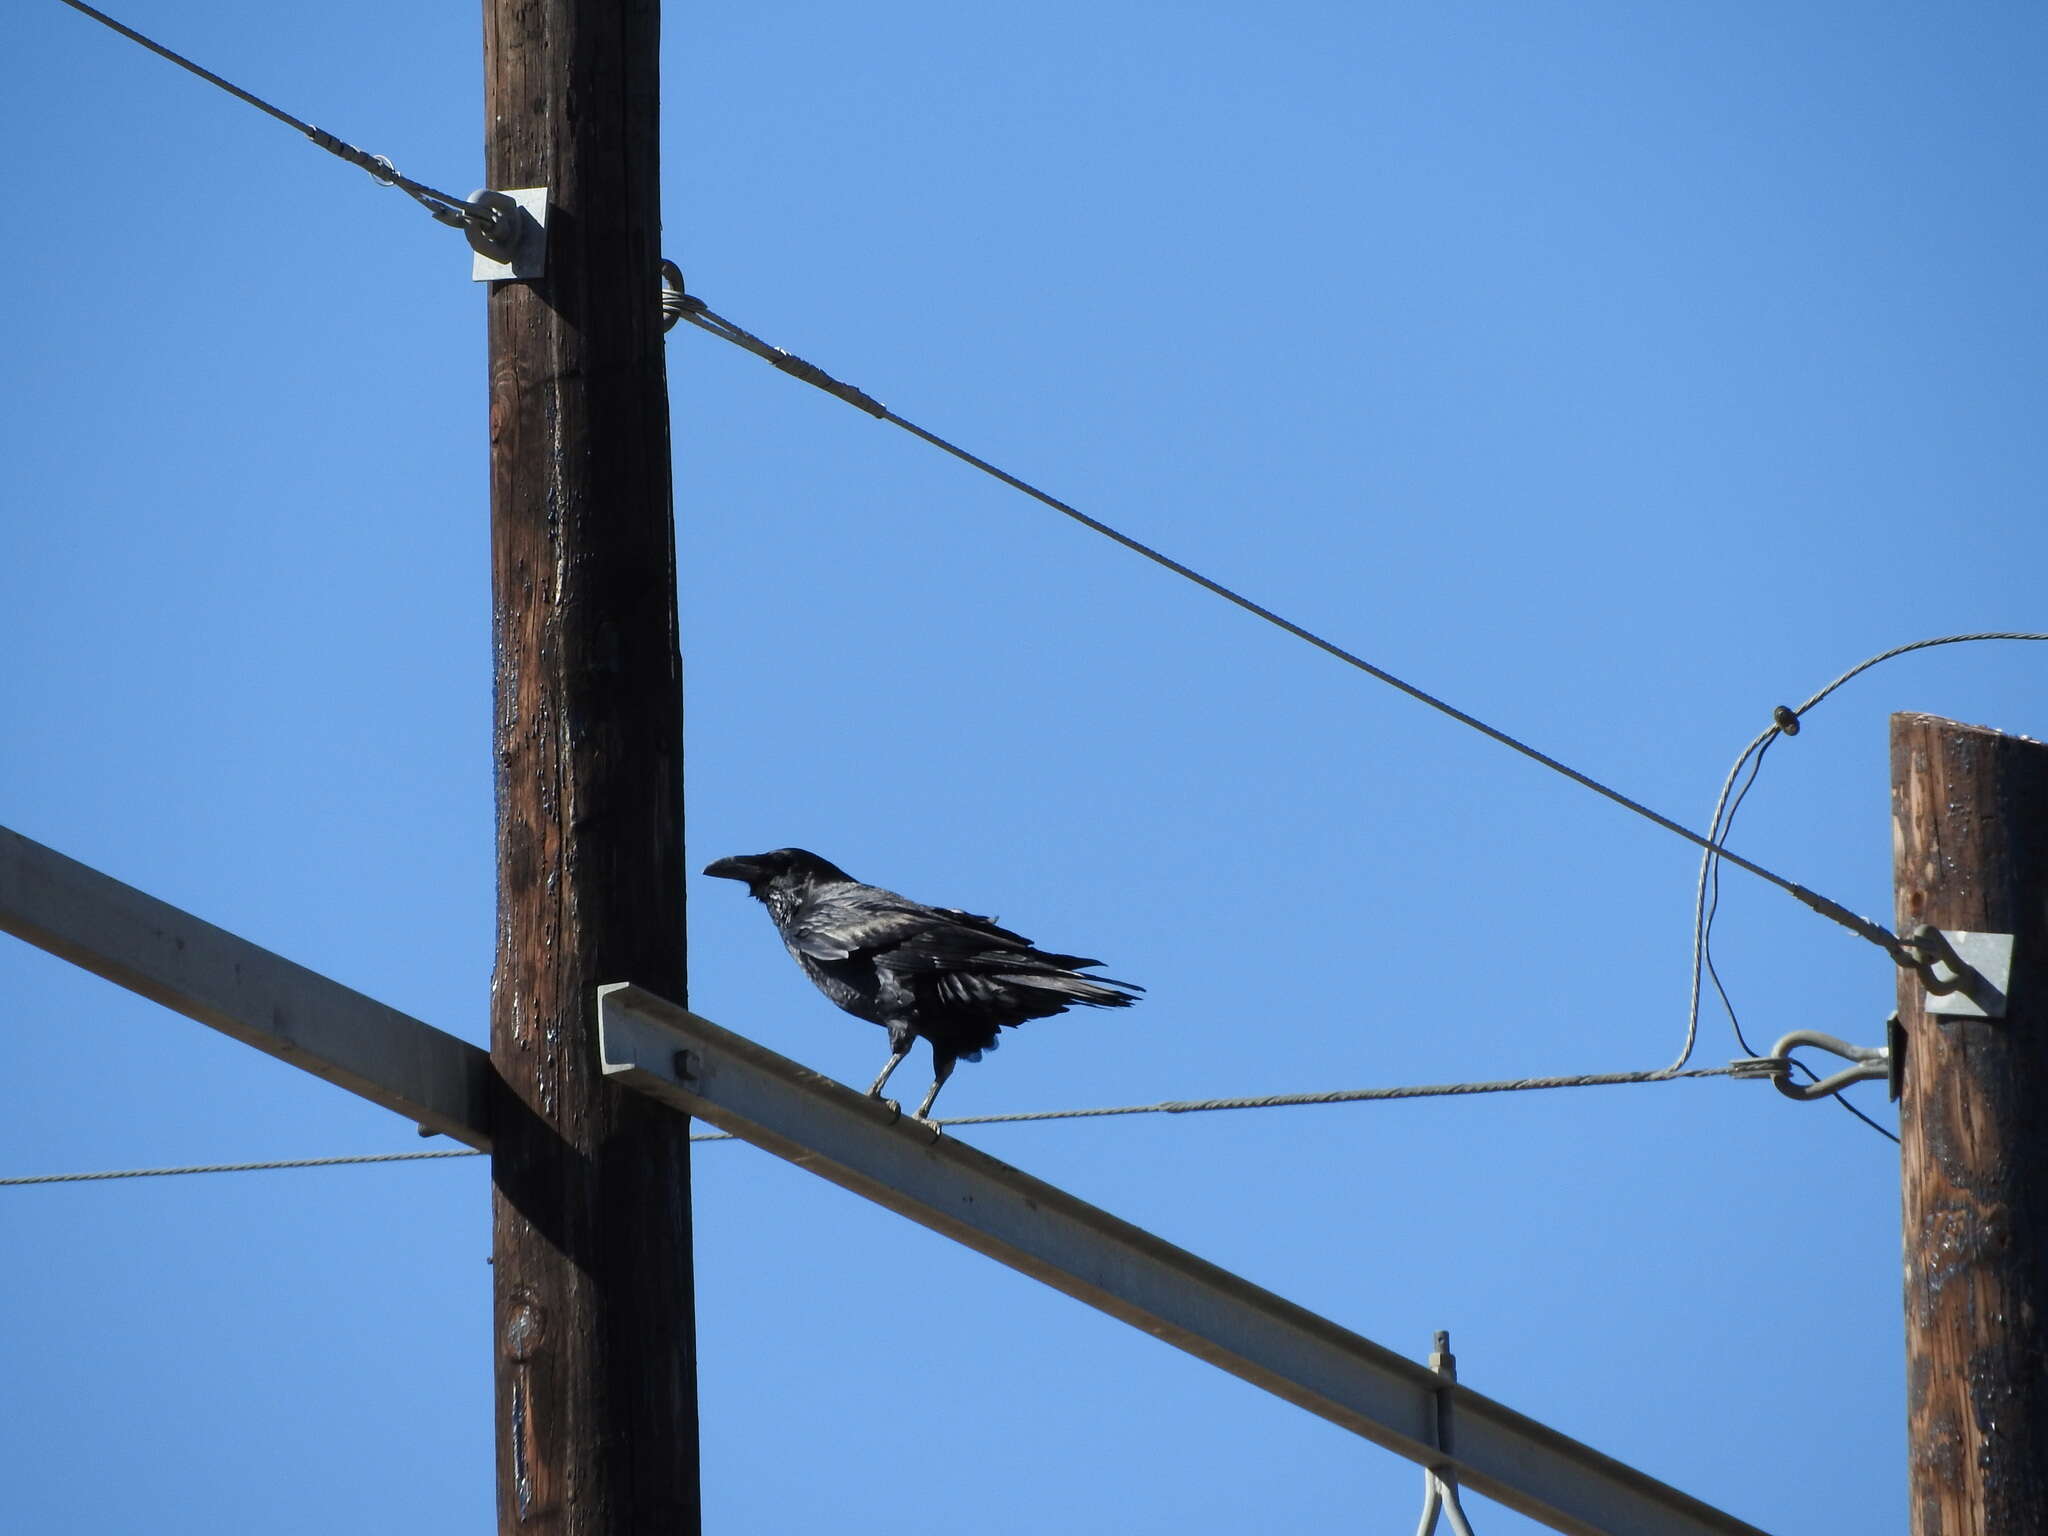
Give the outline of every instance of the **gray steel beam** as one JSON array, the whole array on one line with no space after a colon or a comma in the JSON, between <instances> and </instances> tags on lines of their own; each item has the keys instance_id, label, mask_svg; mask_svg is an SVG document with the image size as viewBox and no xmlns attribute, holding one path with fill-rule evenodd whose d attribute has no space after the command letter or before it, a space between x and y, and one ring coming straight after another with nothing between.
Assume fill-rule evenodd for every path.
<instances>
[{"instance_id":1,"label":"gray steel beam","mask_svg":"<svg viewBox=\"0 0 2048 1536\"><path fill-rule=\"evenodd\" d=\"M0 827L0 930L469 1146L489 1150L488 1117L492 1071L487 1053L6 829Z\"/></svg>"},{"instance_id":2,"label":"gray steel beam","mask_svg":"<svg viewBox=\"0 0 2048 1536\"><path fill-rule=\"evenodd\" d=\"M1763 1536L1757 1529L1462 1386L1449 1386L1424 1367L984 1154L636 987L615 983L599 989L600 1043L605 1073L1010 1266L1411 1460L1454 1471L1463 1485L1573 1536ZM1440 1397L1448 1401L1449 1455L1434 1446Z\"/></svg>"}]
</instances>

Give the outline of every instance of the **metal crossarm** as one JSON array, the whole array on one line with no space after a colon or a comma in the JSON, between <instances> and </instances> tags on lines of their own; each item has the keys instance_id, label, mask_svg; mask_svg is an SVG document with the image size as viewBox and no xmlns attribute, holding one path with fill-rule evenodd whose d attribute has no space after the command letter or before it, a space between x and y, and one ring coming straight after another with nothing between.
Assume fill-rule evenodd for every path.
<instances>
[{"instance_id":1,"label":"metal crossarm","mask_svg":"<svg viewBox=\"0 0 2048 1536\"><path fill-rule=\"evenodd\" d=\"M1057 1189L637 987L616 983L598 989L603 1072L1037 1279L1413 1461L1452 1470L1461 1484L1563 1532L1600 1536L1763 1536L1755 1528L1505 1407ZM1435 1448L1439 1408L1448 1399L1458 1426L1454 1455Z\"/></svg>"},{"instance_id":2,"label":"metal crossarm","mask_svg":"<svg viewBox=\"0 0 2048 1536\"><path fill-rule=\"evenodd\" d=\"M419 1123L424 1128L487 1151L491 1066L486 1052L13 832L0 827L0 930Z\"/></svg>"}]
</instances>

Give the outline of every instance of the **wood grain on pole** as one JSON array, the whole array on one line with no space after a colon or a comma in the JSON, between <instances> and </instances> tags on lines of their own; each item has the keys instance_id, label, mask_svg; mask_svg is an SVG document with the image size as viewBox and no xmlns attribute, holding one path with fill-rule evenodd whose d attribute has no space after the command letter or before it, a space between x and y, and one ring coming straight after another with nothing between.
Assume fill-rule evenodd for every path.
<instances>
[{"instance_id":1,"label":"wood grain on pole","mask_svg":"<svg viewBox=\"0 0 2048 1536\"><path fill-rule=\"evenodd\" d=\"M1917 926L2015 934L2014 966L2005 1020L1931 1017L1918 977L1902 971L1897 995L1908 1038L1901 1109L1911 1508L1914 1536L2035 1536L2048 1531L2048 1001L2048 745L1924 715L1900 714L1892 717L1892 781L1897 919L1902 934Z\"/></svg>"},{"instance_id":2,"label":"wood grain on pole","mask_svg":"<svg viewBox=\"0 0 2048 1536\"><path fill-rule=\"evenodd\" d=\"M628 979L678 1001L684 997L681 703L664 343L659 316L658 5L655 0L485 0L487 178L491 188L548 187L550 212L544 277L491 285L489 315L499 915L491 1052L503 1084L494 1112L494 1267L499 1531L551 1536L662 1536L699 1530L687 1120L600 1080L595 1039L595 987Z\"/></svg>"}]
</instances>

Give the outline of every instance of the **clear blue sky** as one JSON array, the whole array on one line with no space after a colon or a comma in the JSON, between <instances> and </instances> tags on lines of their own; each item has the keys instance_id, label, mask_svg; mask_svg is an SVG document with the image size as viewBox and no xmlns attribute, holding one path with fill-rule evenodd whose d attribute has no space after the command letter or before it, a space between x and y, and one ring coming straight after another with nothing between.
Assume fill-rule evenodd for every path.
<instances>
[{"instance_id":1,"label":"clear blue sky","mask_svg":"<svg viewBox=\"0 0 2048 1536\"><path fill-rule=\"evenodd\" d=\"M713 307L1086 508L1693 825L1768 712L1889 644L1960 629L2043 628L2045 19L2030 6L883 3L668 6L664 245ZM798 842L883 885L986 912L1152 988L1139 1009L1034 1023L946 1090L952 1113L1661 1067L1683 1033L1693 855L1677 841L734 349L687 330L670 338L689 722L689 861ZM4 414L0 822L447 1029L482 1040L493 932L482 300L459 237L279 126L49 0L10 7ZM1896 1150L1838 1110L1719 1080L1540 1095L986 1129L973 1143L1418 1357L1448 1327L1469 1384L1776 1533L1905 1529ZM20 1529L68 1533L485 1529L490 1513L487 1166L468 1161L0 1191L0 1462ZM697 1213L707 1525L717 1532L1409 1530L1421 1489L1409 1465L749 1148L701 1153ZM411 1149L413 1127L12 941L0 941L8 1067L0 1174ZM427 182L465 192L481 179L476 7L123 0L123 18ZM1735 846L1866 913L1890 916L1886 713L1914 708L2048 736L2038 648L1980 645L1903 659L1854 683L1773 754ZM1884 957L1771 889L1730 874L1719 954L1755 1041L1808 1026L1875 1043L1894 990ZM736 887L692 878L692 1003L708 1016L857 1085L880 1065L882 1038L812 994ZM1725 1021L1709 1017L1700 1059L1737 1054ZM1475 1500L1481 1536L1533 1528Z\"/></svg>"}]
</instances>

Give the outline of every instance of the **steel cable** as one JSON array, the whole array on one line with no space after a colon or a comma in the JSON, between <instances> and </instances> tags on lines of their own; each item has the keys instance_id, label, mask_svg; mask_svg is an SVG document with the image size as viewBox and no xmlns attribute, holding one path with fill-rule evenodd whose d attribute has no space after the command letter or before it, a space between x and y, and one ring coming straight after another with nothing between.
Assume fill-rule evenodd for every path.
<instances>
[{"instance_id":1,"label":"steel cable","mask_svg":"<svg viewBox=\"0 0 2048 1536\"><path fill-rule=\"evenodd\" d=\"M1276 627L1700 847L1791 894L1805 905L1886 951L1899 964L1912 964L1911 954L1890 931L1811 890L1729 850L1651 808L1388 671L890 410L856 387L839 380L801 358L772 345L709 309L700 299L679 292L664 300L665 311L764 359L777 368L898 427Z\"/></svg>"},{"instance_id":2,"label":"steel cable","mask_svg":"<svg viewBox=\"0 0 2048 1536\"><path fill-rule=\"evenodd\" d=\"M1182 1114L1230 1110L1246 1110L1613 1085L1731 1075L1731 1067L1509 1079L1495 1081L1160 1102L1145 1104L1018 1112L948 1118L932 1122L943 1127L1022 1123L1149 1114ZM0 1188L198 1174L294 1169L483 1156L479 1150L460 1149L24 1176L0 1177ZM692 1133L692 1142L739 1140L725 1132Z\"/></svg>"}]
</instances>

